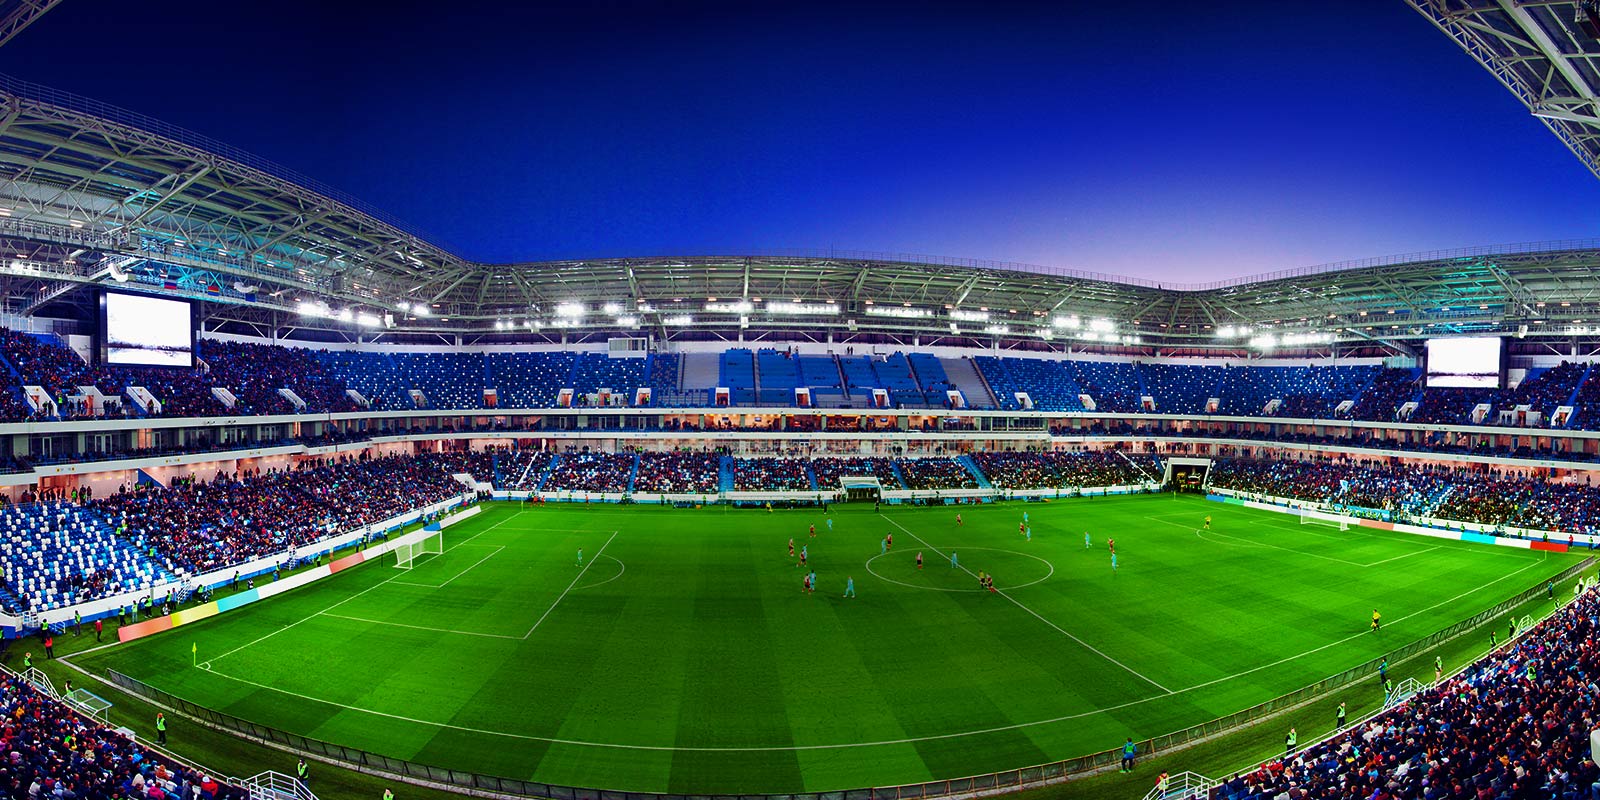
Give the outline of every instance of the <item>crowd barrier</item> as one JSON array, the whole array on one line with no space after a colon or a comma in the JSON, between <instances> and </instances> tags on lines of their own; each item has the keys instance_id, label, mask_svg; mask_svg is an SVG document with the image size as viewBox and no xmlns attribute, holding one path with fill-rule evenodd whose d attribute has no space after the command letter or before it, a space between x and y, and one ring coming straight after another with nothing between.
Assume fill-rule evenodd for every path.
<instances>
[{"instance_id":1,"label":"crowd barrier","mask_svg":"<svg viewBox=\"0 0 1600 800\"><path fill-rule=\"evenodd\" d=\"M362 771L391 775L406 780L469 792L561 800L727 800L727 796L663 794L569 787L490 776L429 766L285 732L193 703L110 669L109 682L127 692L219 730ZM974 776L896 786L825 792L776 795L740 795L741 800L763 798L789 800L895 800L996 794L1060 781L1113 766L1121 760L1121 747L1035 766ZM1375 674L1382 659L1373 659L1325 679L1235 713L1168 734L1137 742L1141 757L1162 753L1239 728L1320 697L1325 693ZM1542 582L1469 618L1392 651L1387 657L1397 662L1472 630L1546 591ZM1590 557L1565 569L1552 580L1561 583L1590 568L1596 560Z\"/></svg>"}]
</instances>

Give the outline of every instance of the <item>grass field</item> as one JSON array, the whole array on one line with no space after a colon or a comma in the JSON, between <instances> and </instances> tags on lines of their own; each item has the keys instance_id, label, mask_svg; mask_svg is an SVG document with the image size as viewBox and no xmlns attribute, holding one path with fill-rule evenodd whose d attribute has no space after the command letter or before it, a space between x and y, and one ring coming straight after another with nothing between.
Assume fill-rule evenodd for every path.
<instances>
[{"instance_id":1,"label":"grass field","mask_svg":"<svg viewBox=\"0 0 1600 800\"><path fill-rule=\"evenodd\" d=\"M675 793L816 791L957 777L1075 756L1205 721L1315 681L1456 622L1547 578L1578 558L1372 531L1298 525L1295 518L1185 497L1136 496L965 508L960 528L951 509L835 508L831 532L818 511L775 512L567 506L535 509L500 504L446 533L446 552L403 572L390 560L170 633L73 657L86 669L112 668L203 705L301 734L438 766L560 784ZM821 589L805 596L786 540L809 546ZM982 593L968 570L993 572L1002 593ZM1373 606L1385 614L1382 633L1366 631ZM1032 519L1031 543L1016 531L1024 509ZM1104 540L1116 538L1119 568L1113 573ZM846 576L854 576L859 598L842 598ZM895 548L881 556L879 541L890 532ZM1208 513L1214 530L1196 531Z\"/></svg>"}]
</instances>

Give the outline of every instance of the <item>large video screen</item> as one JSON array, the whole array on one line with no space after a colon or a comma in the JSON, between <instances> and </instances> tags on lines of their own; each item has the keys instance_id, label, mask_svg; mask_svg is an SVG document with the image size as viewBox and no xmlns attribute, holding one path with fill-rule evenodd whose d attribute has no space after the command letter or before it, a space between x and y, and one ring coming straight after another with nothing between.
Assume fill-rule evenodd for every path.
<instances>
[{"instance_id":1,"label":"large video screen","mask_svg":"<svg viewBox=\"0 0 1600 800\"><path fill-rule=\"evenodd\" d=\"M105 292L103 300L104 363L115 365L190 367L194 365L194 345L193 322L191 302L140 295Z\"/></svg>"},{"instance_id":2,"label":"large video screen","mask_svg":"<svg viewBox=\"0 0 1600 800\"><path fill-rule=\"evenodd\" d=\"M1428 387L1455 388L1501 388L1503 379L1503 339L1499 337L1453 337L1426 340L1426 382Z\"/></svg>"}]
</instances>

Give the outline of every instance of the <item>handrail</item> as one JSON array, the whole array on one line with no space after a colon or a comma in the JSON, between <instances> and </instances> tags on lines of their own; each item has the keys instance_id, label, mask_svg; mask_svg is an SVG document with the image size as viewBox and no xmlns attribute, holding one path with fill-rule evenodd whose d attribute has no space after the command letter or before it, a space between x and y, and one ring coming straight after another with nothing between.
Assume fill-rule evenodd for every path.
<instances>
[{"instance_id":1,"label":"handrail","mask_svg":"<svg viewBox=\"0 0 1600 800\"><path fill-rule=\"evenodd\" d=\"M382 773L411 782L506 796L580 800L603 797L609 800L716 800L722 796L619 791L565 786L478 774L422 764L318 740L245 720L183 699L109 668L107 681L129 693L216 729L362 771ZM983 796L1063 781L1113 766L1121 756L1121 747L1028 767L954 779L896 786L776 795L744 794L740 797L791 800L894 800L956 796ZM1136 743L1142 757L1182 748L1298 706L1335 689L1376 673L1381 659L1372 659L1342 672L1235 713ZM1492 607L1389 653L1397 661L1469 631L1546 590L1542 582ZM1592 556L1562 571L1552 580L1563 581L1594 565Z\"/></svg>"}]
</instances>

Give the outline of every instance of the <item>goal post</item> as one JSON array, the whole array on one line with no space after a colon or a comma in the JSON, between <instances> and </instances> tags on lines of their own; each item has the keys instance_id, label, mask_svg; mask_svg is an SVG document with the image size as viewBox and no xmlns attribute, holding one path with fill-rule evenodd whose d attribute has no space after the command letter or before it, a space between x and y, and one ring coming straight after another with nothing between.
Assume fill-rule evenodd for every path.
<instances>
[{"instance_id":1,"label":"goal post","mask_svg":"<svg viewBox=\"0 0 1600 800\"><path fill-rule=\"evenodd\" d=\"M1300 525L1317 525L1336 528L1342 531L1349 531L1349 521L1344 518L1328 518L1320 516L1311 510L1302 508L1298 514Z\"/></svg>"},{"instance_id":2,"label":"goal post","mask_svg":"<svg viewBox=\"0 0 1600 800\"><path fill-rule=\"evenodd\" d=\"M443 554L443 532L438 529L423 529L407 535L394 543L393 550L396 555L396 568L409 570L413 567L416 560L422 556Z\"/></svg>"}]
</instances>

